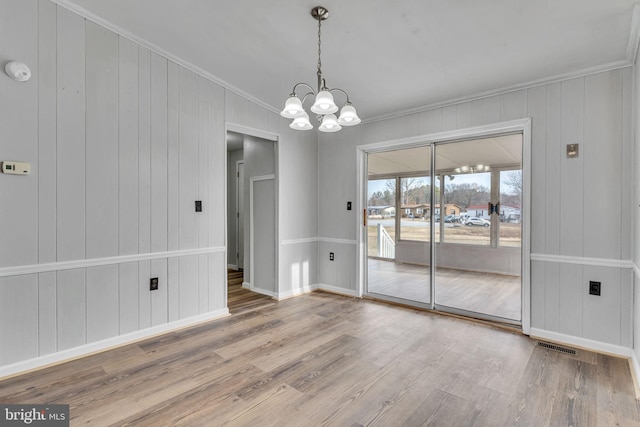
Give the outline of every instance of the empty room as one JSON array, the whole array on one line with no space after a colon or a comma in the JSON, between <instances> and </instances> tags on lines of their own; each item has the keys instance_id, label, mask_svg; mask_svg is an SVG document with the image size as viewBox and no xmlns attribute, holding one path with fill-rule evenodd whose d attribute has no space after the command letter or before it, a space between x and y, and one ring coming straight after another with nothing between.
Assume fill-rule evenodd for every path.
<instances>
[{"instance_id":1,"label":"empty room","mask_svg":"<svg viewBox=\"0 0 640 427\"><path fill-rule=\"evenodd\" d=\"M587 0L440 2L419 0L294 2L179 0L0 0L0 425L273 426L589 426L640 425L640 177L635 173L640 160L640 5L633 0Z\"/></svg>"}]
</instances>

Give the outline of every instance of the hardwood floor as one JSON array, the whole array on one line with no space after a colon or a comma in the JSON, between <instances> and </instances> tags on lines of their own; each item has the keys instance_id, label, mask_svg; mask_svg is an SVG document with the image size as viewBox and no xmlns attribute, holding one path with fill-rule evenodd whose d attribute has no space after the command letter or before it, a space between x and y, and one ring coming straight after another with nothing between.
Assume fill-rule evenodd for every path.
<instances>
[{"instance_id":1,"label":"hardwood floor","mask_svg":"<svg viewBox=\"0 0 640 427\"><path fill-rule=\"evenodd\" d=\"M228 283L227 300L227 307L229 308L230 314L237 314L269 306L276 304L275 300L268 296L252 292L242 287L243 279L244 279L243 272L230 269L228 269L227 276Z\"/></svg>"},{"instance_id":2,"label":"hardwood floor","mask_svg":"<svg viewBox=\"0 0 640 427\"><path fill-rule=\"evenodd\" d=\"M71 425L202 426L369 426L414 426L429 425L452 426L587 426L640 425L640 409L634 395L628 360L581 351L577 357L542 348L525 336L468 321L402 307L317 292L203 324L0 382L0 403L70 403Z\"/></svg>"},{"instance_id":3,"label":"hardwood floor","mask_svg":"<svg viewBox=\"0 0 640 427\"><path fill-rule=\"evenodd\" d=\"M436 304L518 321L521 321L521 280L519 276L510 276L450 269L438 268L436 272ZM426 303L430 303L429 286L430 280L428 267L408 264L398 264L392 261L387 261L369 258L368 263L369 272L368 279L369 292Z\"/></svg>"}]
</instances>

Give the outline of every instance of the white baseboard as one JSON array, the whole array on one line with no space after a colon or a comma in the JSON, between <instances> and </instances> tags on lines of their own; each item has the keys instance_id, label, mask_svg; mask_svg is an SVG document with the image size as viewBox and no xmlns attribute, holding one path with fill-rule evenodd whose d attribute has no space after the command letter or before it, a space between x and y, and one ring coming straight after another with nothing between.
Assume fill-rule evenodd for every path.
<instances>
[{"instance_id":1,"label":"white baseboard","mask_svg":"<svg viewBox=\"0 0 640 427\"><path fill-rule=\"evenodd\" d=\"M635 352L630 348L588 339L540 329L536 328L530 328L530 337L534 339L540 339L568 345L583 349L625 358L632 358Z\"/></svg>"},{"instance_id":2,"label":"white baseboard","mask_svg":"<svg viewBox=\"0 0 640 427\"><path fill-rule=\"evenodd\" d=\"M318 285L318 289L324 291L328 292L347 296L356 297L358 296L356 290L347 289L326 284L319 283L321 284Z\"/></svg>"},{"instance_id":3,"label":"white baseboard","mask_svg":"<svg viewBox=\"0 0 640 427\"><path fill-rule=\"evenodd\" d=\"M99 341L31 359L0 367L0 379L58 364L89 355L122 346L163 334L220 318L229 315L229 309L225 308L211 312L152 327Z\"/></svg>"},{"instance_id":4,"label":"white baseboard","mask_svg":"<svg viewBox=\"0 0 640 427\"><path fill-rule=\"evenodd\" d=\"M277 300L281 300L305 294L318 290L319 287L318 284L313 284L311 285L303 285L302 287L294 289L289 291L283 292L278 293Z\"/></svg>"},{"instance_id":5,"label":"white baseboard","mask_svg":"<svg viewBox=\"0 0 640 427\"><path fill-rule=\"evenodd\" d=\"M230 269L237 271L239 270L239 267L237 265L231 264L227 264L227 268Z\"/></svg>"},{"instance_id":6,"label":"white baseboard","mask_svg":"<svg viewBox=\"0 0 640 427\"><path fill-rule=\"evenodd\" d=\"M242 282L242 287L251 291L257 293L269 296L275 299L278 299L278 294L275 292L262 289L254 287L251 284L247 282Z\"/></svg>"}]
</instances>

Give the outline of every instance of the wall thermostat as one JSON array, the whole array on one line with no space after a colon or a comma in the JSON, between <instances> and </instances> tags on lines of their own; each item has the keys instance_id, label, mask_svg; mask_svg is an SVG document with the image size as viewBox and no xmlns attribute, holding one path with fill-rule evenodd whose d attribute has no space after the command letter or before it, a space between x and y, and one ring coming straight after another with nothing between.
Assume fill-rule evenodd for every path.
<instances>
[{"instance_id":1,"label":"wall thermostat","mask_svg":"<svg viewBox=\"0 0 640 427\"><path fill-rule=\"evenodd\" d=\"M1 169L2 173L10 174L23 175L30 175L30 163L26 162L4 161L3 160Z\"/></svg>"}]
</instances>

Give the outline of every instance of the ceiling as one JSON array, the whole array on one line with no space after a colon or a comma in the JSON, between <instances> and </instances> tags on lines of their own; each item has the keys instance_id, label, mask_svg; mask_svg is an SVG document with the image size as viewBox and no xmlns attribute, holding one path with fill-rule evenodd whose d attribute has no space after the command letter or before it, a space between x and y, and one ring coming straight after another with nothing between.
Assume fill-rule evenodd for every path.
<instances>
[{"instance_id":1,"label":"ceiling","mask_svg":"<svg viewBox=\"0 0 640 427\"><path fill-rule=\"evenodd\" d=\"M507 135L459 142L439 144L436 147L436 153L435 166L438 173L452 173L455 168L465 166L474 166L481 164L494 168L501 167L520 167L522 160L522 134ZM420 174L429 175L430 146L417 147L369 154L367 162L369 179L393 175L412 174Z\"/></svg>"},{"instance_id":2,"label":"ceiling","mask_svg":"<svg viewBox=\"0 0 640 427\"><path fill-rule=\"evenodd\" d=\"M330 18L322 26L322 65L328 86L346 89L363 120L390 115L467 96L485 93L595 67L628 63L627 46L631 31L634 0L413 0L393 1L385 0L245 0L223 1L196 0L53 0L115 29L137 41L143 40L175 59L199 69L279 112L294 83L305 82L315 86L317 55L317 23L308 13L318 3L330 10ZM343 101L340 95L335 95L339 104Z\"/></svg>"}]
</instances>

